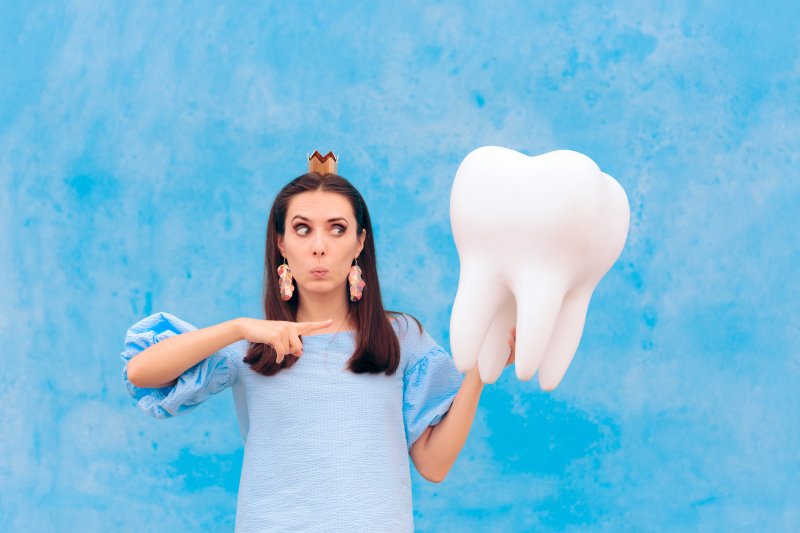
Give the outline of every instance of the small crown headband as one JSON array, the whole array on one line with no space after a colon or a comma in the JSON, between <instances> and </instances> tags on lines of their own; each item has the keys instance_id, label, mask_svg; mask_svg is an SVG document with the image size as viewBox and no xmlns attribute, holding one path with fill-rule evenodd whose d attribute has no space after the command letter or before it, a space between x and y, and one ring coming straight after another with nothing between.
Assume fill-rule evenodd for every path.
<instances>
[{"instance_id":1,"label":"small crown headband","mask_svg":"<svg viewBox=\"0 0 800 533\"><path fill-rule=\"evenodd\" d=\"M323 175L330 173L335 174L337 173L338 156L335 156L331 150L324 156L319 153L316 149L309 157L307 153L308 163L308 172L317 172Z\"/></svg>"}]
</instances>

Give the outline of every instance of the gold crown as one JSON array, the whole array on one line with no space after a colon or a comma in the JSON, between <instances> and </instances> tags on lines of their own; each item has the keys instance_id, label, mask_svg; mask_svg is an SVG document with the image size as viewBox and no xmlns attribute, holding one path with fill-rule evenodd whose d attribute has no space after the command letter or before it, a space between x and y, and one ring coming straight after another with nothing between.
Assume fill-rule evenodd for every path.
<instances>
[{"instance_id":1,"label":"gold crown","mask_svg":"<svg viewBox=\"0 0 800 533\"><path fill-rule=\"evenodd\" d=\"M317 172L323 175L330 173L337 174L337 168L338 156L335 156L331 150L324 157L316 149L310 157L307 153L308 163L308 172Z\"/></svg>"}]
</instances>

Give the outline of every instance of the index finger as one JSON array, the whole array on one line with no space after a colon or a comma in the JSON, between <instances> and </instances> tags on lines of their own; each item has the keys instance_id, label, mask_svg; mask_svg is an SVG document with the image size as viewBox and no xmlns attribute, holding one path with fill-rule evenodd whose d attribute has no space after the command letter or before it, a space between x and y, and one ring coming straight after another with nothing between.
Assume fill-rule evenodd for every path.
<instances>
[{"instance_id":1,"label":"index finger","mask_svg":"<svg viewBox=\"0 0 800 533\"><path fill-rule=\"evenodd\" d=\"M297 330L298 334L301 334L318 329L322 329L323 328L331 325L333 319L328 319L323 321L309 322L301 322L297 323Z\"/></svg>"}]
</instances>

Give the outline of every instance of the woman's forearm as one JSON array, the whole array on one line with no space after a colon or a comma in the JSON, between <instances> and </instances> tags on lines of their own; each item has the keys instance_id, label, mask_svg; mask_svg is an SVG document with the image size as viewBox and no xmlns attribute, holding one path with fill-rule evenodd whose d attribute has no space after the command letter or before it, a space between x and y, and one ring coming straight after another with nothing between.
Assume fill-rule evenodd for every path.
<instances>
[{"instance_id":1,"label":"woman's forearm","mask_svg":"<svg viewBox=\"0 0 800 533\"><path fill-rule=\"evenodd\" d=\"M129 361L127 371L129 381L138 387L147 388L161 387L174 384L176 379L188 369L223 348L244 338L241 333L238 319L234 319L204 328L182 333L165 339L150 346Z\"/></svg>"},{"instance_id":2,"label":"woman's forearm","mask_svg":"<svg viewBox=\"0 0 800 533\"><path fill-rule=\"evenodd\" d=\"M438 424L434 426L427 440L424 450L431 463L437 466L434 478L440 481L444 479L464 446L474 419L479 401L484 385L481 379L476 366L468 372L457 393L449 410Z\"/></svg>"}]
</instances>

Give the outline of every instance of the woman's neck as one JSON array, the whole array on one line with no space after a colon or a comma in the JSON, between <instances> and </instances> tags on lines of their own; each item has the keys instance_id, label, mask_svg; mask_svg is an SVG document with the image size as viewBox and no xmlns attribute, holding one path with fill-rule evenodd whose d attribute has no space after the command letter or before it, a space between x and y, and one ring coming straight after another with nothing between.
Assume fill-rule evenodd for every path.
<instances>
[{"instance_id":1,"label":"woman's neck","mask_svg":"<svg viewBox=\"0 0 800 533\"><path fill-rule=\"evenodd\" d=\"M320 334L329 331L333 332L343 330L351 329L351 325L347 322L348 304L346 299L339 295L334 298L330 295L310 293L312 294L301 295L297 313L297 322L308 322L321 321L332 319L332 323L330 327L323 330L315 330Z\"/></svg>"}]
</instances>

